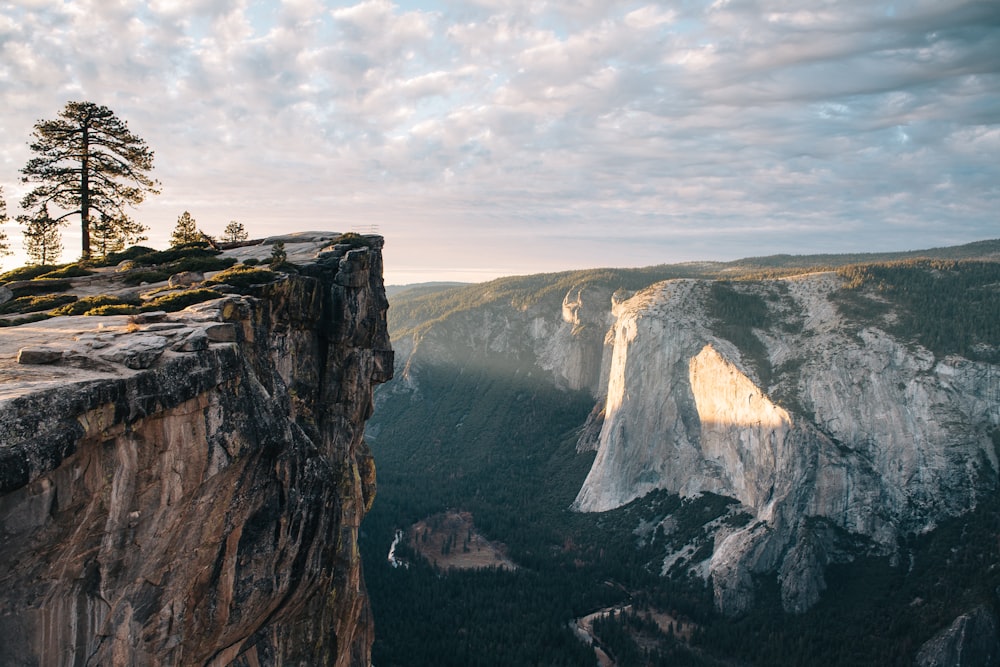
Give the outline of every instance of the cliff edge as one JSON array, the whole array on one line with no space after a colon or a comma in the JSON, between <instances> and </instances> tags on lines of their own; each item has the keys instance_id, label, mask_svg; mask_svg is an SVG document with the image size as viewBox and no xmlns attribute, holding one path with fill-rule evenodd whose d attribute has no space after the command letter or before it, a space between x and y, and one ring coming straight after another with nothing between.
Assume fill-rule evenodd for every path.
<instances>
[{"instance_id":1,"label":"cliff edge","mask_svg":"<svg viewBox=\"0 0 1000 667\"><path fill-rule=\"evenodd\" d=\"M393 362L386 326L387 303L382 282L381 236L366 236L362 244L336 244L338 234L284 237L290 260L304 253L312 257L297 270L170 315L60 317L0 330L0 576L0 665L369 665L372 625L357 546L358 527L374 497L374 463L363 437L374 385L391 379ZM267 243L234 251L240 259L270 252ZM17 355L42 350L41 365L17 363Z\"/></svg>"}]
</instances>

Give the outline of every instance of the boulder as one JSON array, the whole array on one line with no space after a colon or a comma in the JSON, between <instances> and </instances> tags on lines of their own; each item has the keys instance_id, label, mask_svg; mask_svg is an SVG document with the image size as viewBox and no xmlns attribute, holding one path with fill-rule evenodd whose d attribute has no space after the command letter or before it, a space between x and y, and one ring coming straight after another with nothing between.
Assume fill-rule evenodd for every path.
<instances>
[{"instance_id":1,"label":"boulder","mask_svg":"<svg viewBox=\"0 0 1000 667\"><path fill-rule=\"evenodd\" d=\"M212 342L234 342L236 339L236 331L235 326L231 323L219 323L210 325L204 330L208 340Z\"/></svg>"},{"instance_id":2,"label":"boulder","mask_svg":"<svg viewBox=\"0 0 1000 667\"><path fill-rule=\"evenodd\" d=\"M123 337L114 345L100 352L100 356L104 360L122 364L134 370L146 369L153 365L169 344L167 338L157 335L147 335L139 334Z\"/></svg>"},{"instance_id":3,"label":"boulder","mask_svg":"<svg viewBox=\"0 0 1000 667\"><path fill-rule=\"evenodd\" d=\"M195 330L172 348L180 352L191 352L204 350L209 347L209 338L205 331L201 330Z\"/></svg>"},{"instance_id":4,"label":"boulder","mask_svg":"<svg viewBox=\"0 0 1000 667\"><path fill-rule=\"evenodd\" d=\"M186 271L172 275L168 280L168 286L173 287L188 287L201 282L205 279L204 273L199 271Z\"/></svg>"},{"instance_id":5,"label":"boulder","mask_svg":"<svg viewBox=\"0 0 1000 667\"><path fill-rule=\"evenodd\" d=\"M18 364L48 364L56 362L62 358L63 354L62 350L50 348L22 348L18 351L17 360Z\"/></svg>"}]
</instances>

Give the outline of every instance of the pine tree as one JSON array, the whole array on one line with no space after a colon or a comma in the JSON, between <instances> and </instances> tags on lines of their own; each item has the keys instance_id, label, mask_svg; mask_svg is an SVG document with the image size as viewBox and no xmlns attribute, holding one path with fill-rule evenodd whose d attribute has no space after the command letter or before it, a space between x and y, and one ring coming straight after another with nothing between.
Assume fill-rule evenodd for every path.
<instances>
[{"instance_id":1,"label":"pine tree","mask_svg":"<svg viewBox=\"0 0 1000 667\"><path fill-rule=\"evenodd\" d=\"M284 244L282 241L278 241L273 244L270 260L270 266L273 268L278 268L287 261L287 254L285 250Z\"/></svg>"},{"instance_id":2,"label":"pine tree","mask_svg":"<svg viewBox=\"0 0 1000 667\"><path fill-rule=\"evenodd\" d=\"M0 257L8 256L12 254L9 241L4 225L8 222L8 218L6 210L6 203L3 197L3 189L0 185Z\"/></svg>"},{"instance_id":3,"label":"pine tree","mask_svg":"<svg viewBox=\"0 0 1000 667\"><path fill-rule=\"evenodd\" d=\"M176 225L171 235L170 244L174 247L189 243L202 241L204 236L197 226L195 220L188 211L184 211L182 215L178 218Z\"/></svg>"},{"instance_id":4,"label":"pine tree","mask_svg":"<svg viewBox=\"0 0 1000 667\"><path fill-rule=\"evenodd\" d=\"M147 194L156 194L158 183L146 176L153 166L153 153L142 139L130 132L125 122L116 117L109 108L89 102L69 102L56 120L40 121L35 124L29 149L36 155L21 169L22 181L41 184L22 198L21 207L25 210L35 210L50 203L68 211L55 219L59 221L74 215L79 215L82 240L82 258L89 258L91 250L92 209L115 218L125 215L124 206L141 204Z\"/></svg>"},{"instance_id":5,"label":"pine tree","mask_svg":"<svg viewBox=\"0 0 1000 667\"><path fill-rule=\"evenodd\" d=\"M247 240L249 237L243 225L237 221L231 220L227 225L223 233L222 240L225 243L233 243Z\"/></svg>"},{"instance_id":6,"label":"pine tree","mask_svg":"<svg viewBox=\"0 0 1000 667\"><path fill-rule=\"evenodd\" d=\"M61 255L63 248L60 229L64 223L60 220L51 218L47 206L43 204L39 212L34 216L23 215L18 217L19 222L26 226L23 233L25 250L29 258L34 264L47 265L55 263Z\"/></svg>"},{"instance_id":7,"label":"pine tree","mask_svg":"<svg viewBox=\"0 0 1000 667\"><path fill-rule=\"evenodd\" d=\"M102 213L99 218L92 224L90 241L92 254L105 258L109 253L121 251L127 246L133 245L147 239L144 233L149 228L124 215L112 217Z\"/></svg>"}]
</instances>

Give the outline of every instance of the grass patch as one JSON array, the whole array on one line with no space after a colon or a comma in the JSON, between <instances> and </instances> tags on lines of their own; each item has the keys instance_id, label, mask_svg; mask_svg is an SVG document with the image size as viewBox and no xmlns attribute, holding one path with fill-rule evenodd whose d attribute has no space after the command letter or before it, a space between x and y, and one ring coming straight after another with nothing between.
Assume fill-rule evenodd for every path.
<instances>
[{"instance_id":1,"label":"grass patch","mask_svg":"<svg viewBox=\"0 0 1000 667\"><path fill-rule=\"evenodd\" d=\"M133 313L139 304L137 301L128 301L117 297L106 295L95 296L82 298L62 306L52 311L52 315L57 316L92 315L94 310L100 308L110 306L127 306L133 309Z\"/></svg>"},{"instance_id":2,"label":"grass patch","mask_svg":"<svg viewBox=\"0 0 1000 667\"><path fill-rule=\"evenodd\" d=\"M67 278L88 276L96 273L88 269L79 263L75 263L40 275L38 279Z\"/></svg>"},{"instance_id":3,"label":"grass patch","mask_svg":"<svg viewBox=\"0 0 1000 667\"><path fill-rule=\"evenodd\" d=\"M222 297L222 293L209 289L194 289L181 292L165 295L144 303L139 309L145 312L161 310L168 312L173 312L181 310L191 305Z\"/></svg>"},{"instance_id":4,"label":"grass patch","mask_svg":"<svg viewBox=\"0 0 1000 667\"><path fill-rule=\"evenodd\" d=\"M77 297L70 295L42 295L40 296L24 296L16 298L4 304L0 305L0 314L17 313L28 313L42 311L46 311L76 301Z\"/></svg>"},{"instance_id":5,"label":"grass patch","mask_svg":"<svg viewBox=\"0 0 1000 667\"><path fill-rule=\"evenodd\" d=\"M0 282L9 282L27 280L31 280L37 277L58 269L58 266L50 265L28 265L13 269L0 275Z\"/></svg>"},{"instance_id":6,"label":"grass patch","mask_svg":"<svg viewBox=\"0 0 1000 667\"><path fill-rule=\"evenodd\" d=\"M62 279L38 279L27 282L16 288L12 288L12 291L16 297L34 295L51 294L57 292L63 292L71 288L71 284L68 280Z\"/></svg>"},{"instance_id":7,"label":"grass patch","mask_svg":"<svg viewBox=\"0 0 1000 667\"><path fill-rule=\"evenodd\" d=\"M349 245L353 248L364 247L370 247L371 243L367 238L360 234L355 232L347 232L338 237L333 243L336 244L345 244Z\"/></svg>"},{"instance_id":8,"label":"grass patch","mask_svg":"<svg viewBox=\"0 0 1000 667\"><path fill-rule=\"evenodd\" d=\"M112 304L102 305L91 309L83 313L84 316L99 316L122 315L132 315L139 312L139 306L126 303L120 304Z\"/></svg>"},{"instance_id":9,"label":"grass patch","mask_svg":"<svg viewBox=\"0 0 1000 667\"><path fill-rule=\"evenodd\" d=\"M135 286L144 283L156 283L168 280L172 273L168 271L158 270L138 270L127 274L122 278L122 282L126 284Z\"/></svg>"},{"instance_id":10,"label":"grass patch","mask_svg":"<svg viewBox=\"0 0 1000 667\"><path fill-rule=\"evenodd\" d=\"M248 288L252 285L270 283L277 279L278 274L270 269L242 264L234 266L221 272L213 277L205 281L205 285L225 284L240 288Z\"/></svg>"}]
</instances>

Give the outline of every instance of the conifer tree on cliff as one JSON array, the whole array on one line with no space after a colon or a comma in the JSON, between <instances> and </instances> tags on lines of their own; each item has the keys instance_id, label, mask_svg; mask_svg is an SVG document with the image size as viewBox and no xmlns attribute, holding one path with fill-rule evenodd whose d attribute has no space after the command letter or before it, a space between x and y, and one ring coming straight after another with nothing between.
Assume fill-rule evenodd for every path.
<instances>
[{"instance_id":1,"label":"conifer tree on cliff","mask_svg":"<svg viewBox=\"0 0 1000 667\"><path fill-rule=\"evenodd\" d=\"M184 211L178 219L174 229L171 234L170 245L174 247L203 240L204 235L198 228L195 220L188 211Z\"/></svg>"},{"instance_id":2,"label":"conifer tree on cliff","mask_svg":"<svg viewBox=\"0 0 1000 667\"><path fill-rule=\"evenodd\" d=\"M60 228L64 223L51 217L46 204L42 204L39 212L32 216L23 215L18 217L19 222L25 226L23 233L25 251L32 262L39 265L50 265L56 262L61 254L63 249L61 239Z\"/></svg>"},{"instance_id":3,"label":"conifer tree on cliff","mask_svg":"<svg viewBox=\"0 0 1000 667\"><path fill-rule=\"evenodd\" d=\"M54 219L60 221L75 215L79 215L82 240L81 258L88 259L91 253L90 232L98 213L117 219L125 215L124 206L141 204L147 194L156 194L158 183L146 174L153 169L153 153L143 140L129 131L127 124L106 107L89 102L69 102L55 120L44 120L36 122L29 147L35 155L21 170L23 183L40 183L21 200L21 208L40 212L41 207L51 204L66 212Z\"/></svg>"},{"instance_id":4,"label":"conifer tree on cliff","mask_svg":"<svg viewBox=\"0 0 1000 667\"><path fill-rule=\"evenodd\" d=\"M3 189L0 185L0 258L13 254L10 249L9 240L5 230L4 226L8 220L6 209L6 203L3 197Z\"/></svg>"}]
</instances>

